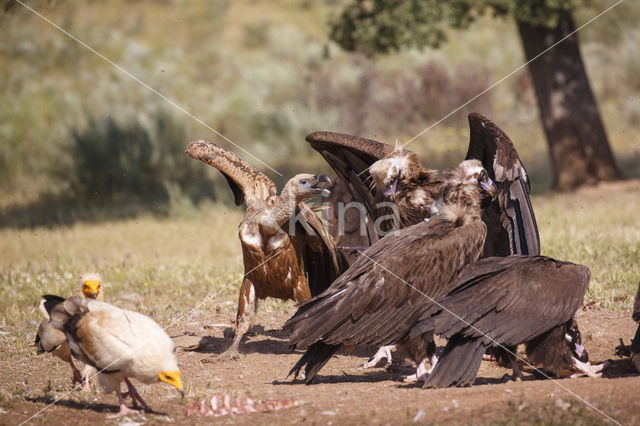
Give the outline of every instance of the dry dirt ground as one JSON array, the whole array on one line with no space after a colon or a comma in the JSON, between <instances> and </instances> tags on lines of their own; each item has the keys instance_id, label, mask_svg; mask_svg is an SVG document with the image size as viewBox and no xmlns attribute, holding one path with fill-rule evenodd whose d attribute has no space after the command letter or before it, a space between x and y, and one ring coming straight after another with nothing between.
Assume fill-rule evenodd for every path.
<instances>
[{"instance_id":1,"label":"dry dirt ground","mask_svg":"<svg viewBox=\"0 0 640 426\"><path fill-rule=\"evenodd\" d=\"M511 371L484 360L473 387L429 390L401 382L399 377L412 371L400 368L363 370L358 368L376 349L371 347L337 355L322 369L318 384L308 386L287 378L288 371L301 355L289 351L286 336L278 329L295 310L291 304L287 310L277 313L260 312L252 335L246 338L240 349L245 353L237 360L222 360L218 356L231 342L224 337L224 325L229 323L229 314L214 314L169 330L171 336L191 335L204 337L205 346L196 351L176 350L188 394L182 402L177 392L165 385L137 386L143 397L157 413L116 418L112 415L118 410L115 396L77 390L70 392L70 370L63 363L48 356L32 356L3 365L0 371L2 394L0 401L0 424L17 424L29 419L29 423L122 424L162 423L197 424L211 423L264 424L300 423L323 424L397 424L418 423L461 424L512 423L555 423L598 424L615 421L625 425L640 424L640 376L631 372L630 362L614 355L619 336L628 342L636 330L629 312L612 313L598 308L579 312L579 321L591 360L597 363L611 358L615 362L602 378L585 378L554 380L535 379L530 372L524 382L502 382L502 376ZM216 393L228 393L260 400L295 398L300 402L299 406L272 412L212 417L186 416L187 407L200 398ZM58 397L58 403L50 405Z\"/></svg>"}]
</instances>

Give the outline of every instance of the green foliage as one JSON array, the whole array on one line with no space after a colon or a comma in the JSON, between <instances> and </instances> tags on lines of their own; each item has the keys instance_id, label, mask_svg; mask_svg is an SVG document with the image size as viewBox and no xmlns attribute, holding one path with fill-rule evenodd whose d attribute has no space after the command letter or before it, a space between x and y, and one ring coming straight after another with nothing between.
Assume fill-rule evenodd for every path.
<instances>
[{"instance_id":1,"label":"green foliage","mask_svg":"<svg viewBox=\"0 0 640 426\"><path fill-rule=\"evenodd\" d=\"M383 0L357 0L345 8L338 21L332 25L330 37L346 50L353 51L360 51L368 55L398 50L404 46L412 47L437 46L445 39L444 28L441 23L445 16L440 0L411 0L390 2Z\"/></svg>"},{"instance_id":2,"label":"green foliage","mask_svg":"<svg viewBox=\"0 0 640 426\"><path fill-rule=\"evenodd\" d=\"M488 12L499 16L512 15L517 19L536 25L554 26L559 16L558 12L572 9L581 0L401 0L395 1L373 0L355 0L344 8L339 17L333 21L330 34L331 39L337 42L345 50L362 52L369 56L397 51L404 47L438 47L446 38L446 30L448 26L455 28L466 28L478 17Z\"/></svg>"},{"instance_id":3,"label":"green foliage","mask_svg":"<svg viewBox=\"0 0 640 426\"><path fill-rule=\"evenodd\" d=\"M207 193L207 187L211 188L211 182L206 179L205 168L200 164L190 159L184 152L187 139L185 129L174 121L169 114L159 113L153 120L149 130L137 121L121 125L110 117L97 121L92 119L83 131L74 132L71 146L73 165L65 178L71 183L71 188L77 197L84 199L109 200L122 195L152 199L156 198L168 200L171 192L175 194L178 189L191 195L196 201Z\"/></svg>"}]
</instances>

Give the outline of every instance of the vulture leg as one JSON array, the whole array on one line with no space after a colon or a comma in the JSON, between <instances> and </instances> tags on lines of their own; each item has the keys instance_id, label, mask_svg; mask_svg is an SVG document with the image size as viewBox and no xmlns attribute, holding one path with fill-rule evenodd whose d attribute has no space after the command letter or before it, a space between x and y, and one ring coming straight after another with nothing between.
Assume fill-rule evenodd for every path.
<instances>
[{"instance_id":1,"label":"vulture leg","mask_svg":"<svg viewBox=\"0 0 640 426\"><path fill-rule=\"evenodd\" d=\"M434 364L430 369L427 369L425 363L426 359L425 357L418 365L416 369L416 373L415 374L403 377L403 382L410 383L421 381L425 381L428 376L433 369Z\"/></svg>"},{"instance_id":2,"label":"vulture leg","mask_svg":"<svg viewBox=\"0 0 640 426\"><path fill-rule=\"evenodd\" d=\"M391 365L392 361L392 352L396 352L396 345L388 345L380 347L374 356L370 358L368 362L365 363L360 367L365 368L372 368L376 366L382 359L386 358L386 366Z\"/></svg>"},{"instance_id":3,"label":"vulture leg","mask_svg":"<svg viewBox=\"0 0 640 426\"><path fill-rule=\"evenodd\" d=\"M72 375L72 386L76 384L77 383L82 383L82 376L80 372L74 364L71 358L70 358L68 362L70 365L72 369L73 374Z\"/></svg>"},{"instance_id":4,"label":"vulture leg","mask_svg":"<svg viewBox=\"0 0 640 426\"><path fill-rule=\"evenodd\" d=\"M510 357L509 362L510 360L510 365L512 369L512 375L510 376L506 374L503 378L503 381L508 381L512 380L516 382L522 381L524 378L522 372L518 363L515 357Z\"/></svg>"},{"instance_id":5,"label":"vulture leg","mask_svg":"<svg viewBox=\"0 0 640 426\"><path fill-rule=\"evenodd\" d=\"M116 392L118 400L120 406L120 410L116 416L120 417L124 416L128 414L139 414L138 410L131 409L126 406L123 395L118 388L117 390L116 388Z\"/></svg>"},{"instance_id":6,"label":"vulture leg","mask_svg":"<svg viewBox=\"0 0 640 426\"><path fill-rule=\"evenodd\" d=\"M84 384L83 387L83 391L91 391L90 380L90 379L89 375L85 375L83 380Z\"/></svg>"},{"instance_id":7,"label":"vulture leg","mask_svg":"<svg viewBox=\"0 0 640 426\"><path fill-rule=\"evenodd\" d=\"M575 370L579 372L569 377L573 378L578 377L584 375L591 377L601 377L603 368L607 365L607 361L597 365L592 365L588 362L582 362L573 356L574 366Z\"/></svg>"},{"instance_id":8,"label":"vulture leg","mask_svg":"<svg viewBox=\"0 0 640 426\"><path fill-rule=\"evenodd\" d=\"M247 278L245 277L242 284L239 296L237 316L236 317L235 333L232 345L220 356L235 358L239 356L238 348L242 338L249 330L253 322L257 308L257 298L255 295L255 289L252 282Z\"/></svg>"},{"instance_id":9,"label":"vulture leg","mask_svg":"<svg viewBox=\"0 0 640 426\"><path fill-rule=\"evenodd\" d=\"M140 402L145 412L153 412L150 408L146 403L141 397L131 382L126 377L124 380L128 388L128 392L125 394L131 397L134 407L137 407L137 402Z\"/></svg>"},{"instance_id":10,"label":"vulture leg","mask_svg":"<svg viewBox=\"0 0 640 426\"><path fill-rule=\"evenodd\" d=\"M435 353L430 356L430 367L431 368L427 369L425 364L426 358L421 361L418 365L416 369L416 373L413 375L403 377L403 381L406 382L411 383L420 381L424 382L433 371L438 361L438 357Z\"/></svg>"}]
</instances>

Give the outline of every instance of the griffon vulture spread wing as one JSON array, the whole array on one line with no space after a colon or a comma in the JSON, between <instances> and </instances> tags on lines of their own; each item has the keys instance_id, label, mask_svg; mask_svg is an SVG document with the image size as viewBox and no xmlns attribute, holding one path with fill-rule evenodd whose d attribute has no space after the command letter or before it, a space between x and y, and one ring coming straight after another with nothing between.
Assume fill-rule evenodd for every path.
<instances>
[{"instance_id":1,"label":"griffon vulture spread wing","mask_svg":"<svg viewBox=\"0 0 640 426\"><path fill-rule=\"evenodd\" d=\"M336 251L334 243L321 220L303 201L307 197L328 192L326 188L330 183L329 177L322 175L300 174L289 180L278 197L275 185L270 179L234 154L210 142L200 140L189 144L186 151L192 157L213 166L223 173L234 193L237 205L246 200L247 209L239 227L239 236L242 246L245 275L240 291L234 341L229 349L229 354L236 354L240 340L248 330L255 315L258 300L272 297L285 300L292 299L300 302L325 290L344 268L342 255Z\"/></svg>"},{"instance_id":2,"label":"griffon vulture spread wing","mask_svg":"<svg viewBox=\"0 0 640 426\"><path fill-rule=\"evenodd\" d=\"M430 306L430 298L446 293L448 285L464 265L475 261L481 254L487 228L480 218L481 187L490 192L495 189L477 160L464 162L450 174L450 186L440 213L431 219L387 235L365 251L325 292L302 304L296 314L285 324L284 329L292 330L289 341L292 348L308 350L290 372L297 374L306 364L305 375L308 384L321 368L342 345L374 344L381 345L400 343L407 345L412 357L419 362L435 347L420 336L411 342L408 338L411 329L424 310Z\"/></svg>"},{"instance_id":3,"label":"griffon vulture spread wing","mask_svg":"<svg viewBox=\"0 0 640 426\"><path fill-rule=\"evenodd\" d=\"M470 141L466 159L474 158L480 160L498 188L498 195L489 207L485 209L485 220L489 229L484 257L493 256L507 256L512 254L535 255L540 254L540 243L536 220L530 200L530 181L525 169L511 140L500 128L487 118L477 113L471 113L468 117L470 129Z\"/></svg>"},{"instance_id":4,"label":"griffon vulture spread wing","mask_svg":"<svg viewBox=\"0 0 640 426\"><path fill-rule=\"evenodd\" d=\"M44 306L50 318L51 325L64 333L74 357L99 370L98 380L106 393L116 392L120 406L120 416L135 411L128 408L120 391L120 382L124 380L129 389L127 394L134 402L139 401L146 411L151 411L128 378L133 377L145 383L151 383L162 381L172 385L184 395L180 373L173 352L173 343L162 327L150 318L139 313L118 308L110 304L76 296L66 299L57 296L45 295Z\"/></svg>"},{"instance_id":5,"label":"griffon vulture spread wing","mask_svg":"<svg viewBox=\"0 0 640 426\"><path fill-rule=\"evenodd\" d=\"M465 267L451 286L452 290L437 301L411 331L410 336L418 336L432 331L449 339L443 353L432 372L425 380L425 387L467 386L473 382L486 349L500 344L510 348L525 342L528 360L560 377L577 371L595 376L603 367L589 365L587 356L582 346L578 329L572 318L581 305L590 280L590 272L587 267L540 256L497 257L486 258ZM519 374L514 365L514 374Z\"/></svg>"}]
</instances>

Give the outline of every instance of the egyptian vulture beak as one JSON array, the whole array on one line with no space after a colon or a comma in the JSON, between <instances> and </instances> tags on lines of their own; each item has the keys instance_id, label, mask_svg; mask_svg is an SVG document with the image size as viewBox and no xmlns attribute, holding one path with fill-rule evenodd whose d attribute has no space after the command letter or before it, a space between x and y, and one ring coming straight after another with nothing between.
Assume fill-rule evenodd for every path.
<instances>
[{"instance_id":1,"label":"egyptian vulture beak","mask_svg":"<svg viewBox=\"0 0 640 426\"><path fill-rule=\"evenodd\" d=\"M330 195L330 191L327 189L331 183L331 181L329 177L325 175L315 175L314 177L315 183L312 187L313 189L318 190L318 191L321 195L326 197L326 196Z\"/></svg>"},{"instance_id":2,"label":"egyptian vulture beak","mask_svg":"<svg viewBox=\"0 0 640 426\"><path fill-rule=\"evenodd\" d=\"M481 187L492 199L496 197L497 191L497 187L495 183L494 183L488 176L486 181L484 181L480 182Z\"/></svg>"},{"instance_id":3,"label":"egyptian vulture beak","mask_svg":"<svg viewBox=\"0 0 640 426\"><path fill-rule=\"evenodd\" d=\"M158 374L158 378L159 380L169 384L175 387L180 393L183 400L184 398L184 391L181 379L181 375L179 370L175 371L164 371Z\"/></svg>"},{"instance_id":4,"label":"egyptian vulture beak","mask_svg":"<svg viewBox=\"0 0 640 426\"><path fill-rule=\"evenodd\" d=\"M100 292L100 286L101 284L99 280L88 280L83 283L83 287L82 290L84 295L89 298L96 299L98 295Z\"/></svg>"}]
</instances>

